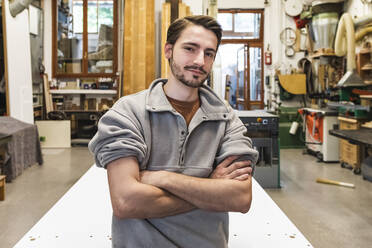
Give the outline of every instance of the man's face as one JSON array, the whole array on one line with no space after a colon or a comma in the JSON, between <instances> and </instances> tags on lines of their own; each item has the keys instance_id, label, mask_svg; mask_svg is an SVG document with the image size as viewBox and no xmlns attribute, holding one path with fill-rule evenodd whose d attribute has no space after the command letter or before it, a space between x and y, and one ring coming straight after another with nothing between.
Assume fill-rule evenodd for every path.
<instances>
[{"instance_id":1,"label":"man's face","mask_svg":"<svg viewBox=\"0 0 372 248\"><path fill-rule=\"evenodd\" d=\"M196 25L190 25L184 30L183 30L180 36L174 45L168 44L165 45L165 57L170 60L170 66L172 74L177 80L190 87L197 88L202 85L210 73L216 53L217 47L217 38L213 32L204 28L204 27Z\"/></svg>"}]
</instances>

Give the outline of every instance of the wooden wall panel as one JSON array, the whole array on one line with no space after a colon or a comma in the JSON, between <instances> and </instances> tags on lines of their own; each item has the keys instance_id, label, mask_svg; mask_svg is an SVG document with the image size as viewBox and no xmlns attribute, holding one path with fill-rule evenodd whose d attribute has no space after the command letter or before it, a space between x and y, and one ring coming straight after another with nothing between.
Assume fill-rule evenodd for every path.
<instances>
[{"instance_id":1,"label":"wooden wall panel","mask_svg":"<svg viewBox=\"0 0 372 248\"><path fill-rule=\"evenodd\" d=\"M152 10L154 11L147 11L146 18L146 22L145 27L147 40L146 38L146 79L145 77L147 88L155 78L155 42L155 13L154 8L155 10L155 5L154 0L151 1L148 1L147 8ZM147 29L146 26L148 24L152 26L152 28Z\"/></svg>"},{"instance_id":2,"label":"wooden wall panel","mask_svg":"<svg viewBox=\"0 0 372 248\"><path fill-rule=\"evenodd\" d=\"M167 78L169 70L170 70L168 60L165 58L164 53L164 47L167 37L167 30L170 24L171 20L171 4L169 3L163 3L162 8L162 20L161 39L161 49L162 47L161 56L161 77L163 78Z\"/></svg>"},{"instance_id":3,"label":"wooden wall panel","mask_svg":"<svg viewBox=\"0 0 372 248\"><path fill-rule=\"evenodd\" d=\"M181 2L180 4L179 2L179 14L178 18L180 18L184 17L188 15L187 11L187 7L188 7L186 4Z\"/></svg>"},{"instance_id":4,"label":"wooden wall panel","mask_svg":"<svg viewBox=\"0 0 372 248\"><path fill-rule=\"evenodd\" d=\"M124 95L131 94L146 89L155 78L155 38L154 5L154 0L126 0L125 3L124 39L124 61L123 70L124 76L123 85Z\"/></svg>"}]
</instances>

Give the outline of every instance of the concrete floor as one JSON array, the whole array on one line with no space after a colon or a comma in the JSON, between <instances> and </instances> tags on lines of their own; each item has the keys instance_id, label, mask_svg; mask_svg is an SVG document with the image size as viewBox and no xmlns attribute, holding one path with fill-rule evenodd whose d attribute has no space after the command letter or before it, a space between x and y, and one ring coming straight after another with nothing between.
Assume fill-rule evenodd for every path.
<instances>
[{"instance_id":1,"label":"concrete floor","mask_svg":"<svg viewBox=\"0 0 372 248\"><path fill-rule=\"evenodd\" d=\"M340 163L317 163L316 158L311 155L302 155L302 150L298 149L289 149L280 151L281 161L281 189L270 189L266 191L310 242L315 247L340 248L347 247L360 248L371 247L372 241L372 183L368 181L363 180L361 175L356 175L350 170L340 167ZM355 189L331 185L315 183L317 177L347 182L355 184Z\"/></svg>"},{"instance_id":2,"label":"concrete floor","mask_svg":"<svg viewBox=\"0 0 372 248\"><path fill-rule=\"evenodd\" d=\"M349 170L341 168L338 164L317 163L316 158L310 155L302 155L302 151L297 149L281 150L281 189L267 189L266 191L299 229L314 247L325 247L329 248L336 247L369 247L372 242L371 232L372 228L372 183L362 180L361 176L356 176ZM44 159L44 166L35 165L27 169L11 183L7 184L6 193L6 200L0 203L0 243L3 248L12 247L85 172L94 162L86 147L76 147L69 149L43 149ZM353 183L357 185L355 189L315 183L316 177L321 177Z\"/></svg>"},{"instance_id":3,"label":"concrete floor","mask_svg":"<svg viewBox=\"0 0 372 248\"><path fill-rule=\"evenodd\" d=\"M44 164L40 166L36 164L23 171L23 173L10 183L6 184L6 197L5 201L0 202L0 247L5 248L13 247L23 236L68 190L93 164L93 158L86 147L76 147L69 149L43 149Z\"/></svg>"}]
</instances>

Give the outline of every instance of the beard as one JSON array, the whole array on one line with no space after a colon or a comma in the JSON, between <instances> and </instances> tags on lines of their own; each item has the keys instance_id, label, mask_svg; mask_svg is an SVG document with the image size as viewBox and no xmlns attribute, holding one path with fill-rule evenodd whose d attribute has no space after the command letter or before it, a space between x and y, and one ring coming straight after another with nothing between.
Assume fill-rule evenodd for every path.
<instances>
[{"instance_id":1,"label":"beard","mask_svg":"<svg viewBox=\"0 0 372 248\"><path fill-rule=\"evenodd\" d=\"M181 69L181 66L177 65L171 57L169 61L170 63L170 67L173 74L177 80L178 80L188 87L197 88L201 87L209 75L202 67L194 66L186 66L182 69L187 70L191 69L200 71L204 74L199 76L193 75L193 79L192 80L188 80L186 79L184 74Z\"/></svg>"}]
</instances>

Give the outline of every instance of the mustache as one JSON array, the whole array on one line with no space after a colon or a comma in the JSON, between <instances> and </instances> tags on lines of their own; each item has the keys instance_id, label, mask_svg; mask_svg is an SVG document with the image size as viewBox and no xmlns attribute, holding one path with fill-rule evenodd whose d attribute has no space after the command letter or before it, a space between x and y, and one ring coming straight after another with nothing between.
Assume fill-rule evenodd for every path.
<instances>
[{"instance_id":1,"label":"mustache","mask_svg":"<svg viewBox=\"0 0 372 248\"><path fill-rule=\"evenodd\" d=\"M205 74L207 74L207 73L202 67L194 66L185 66L184 69L189 70L190 69L194 70L198 70Z\"/></svg>"}]
</instances>

